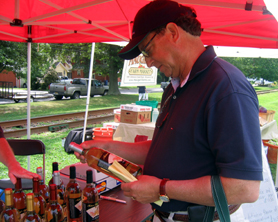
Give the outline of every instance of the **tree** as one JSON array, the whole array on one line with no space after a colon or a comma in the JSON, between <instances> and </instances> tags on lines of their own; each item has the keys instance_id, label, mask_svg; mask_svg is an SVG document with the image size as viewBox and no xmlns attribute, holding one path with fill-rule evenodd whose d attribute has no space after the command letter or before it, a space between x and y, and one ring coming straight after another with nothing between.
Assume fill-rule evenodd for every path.
<instances>
[{"instance_id":1,"label":"tree","mask_svg":"<svg viewBox=\"0 0 278 222\"><path fill-rule=\"evenodd\" d=\"M23 78L27 79L27 43L10 42L6 41L0 41L0 74L4 70L9 71L13 71L16 75L17 78ZM40 79L41 79L49 68L51 63L51 59L49 55L50 49L49 44L39 44L31 44L31 89L38 89L40 84L38 84Z\"/></svg>"},{"instance_id":2,"label":"tree","mask_svg":"<svg viewBox=\"0 0 278 222\"><path fill-rule=\"evenodd\" d=\"M9 71L13 71L18 77L23 76L24 72L23 68L26 67L27 63L26 59L27 55L27 49L26 44L22 43L4 41L0 41L0 73L4 71L4 70Z\"/></svg>"},{"instance_id":3,"label":"tree","mask_svg":"<svg viewBox=\"0 0 278 222\"><path fill-rule=\"evenodd\" d=\"M121 47L115 45L111 45L103 43L96 43L95 46L94 61L93 72L97 74L105 75L109 75L109 90L108 95L116 95L120 94L118 87L118 83L117 79L120 74L123 67L124 60L120 59L117 54L121 49ZM72 62L73 69L83 69L85 77L89 77L89 73L91 54L91 43L79 43L77 44L51 44L51 55L55 56L56 59L62 61L68 60Z\"/></svg>"},{"instance_id":4,"label":"tree","mask_svg":"<svg viewBox=\"0 0 278 222\"><path fill-rule=\"evenodd\" d=\"M223 59L229 62L234 65L242 71L246 77L259 79L262 78L266 80L273 81L277 80L278 78L278 59L270 58L252 58L232 57L225 57L221 59Z\"/></svg>"},{"instance_id":5,"label":"tree","mask_svg":"<svg viewBox=\"0 0 278 222\"><path fill-rule=\"evenodd\" d=\"M103 75L109 75L109 89L108 94L111 95L119 95L120 93L118 86L118 78L121 74L123 68L124 60L119 57L118 53L121 49L121 47L116 45L112 45L103 43L97 43L96 46L95 52L94 67L95 73L97 73Z\"/></svg>"}]
</instances>

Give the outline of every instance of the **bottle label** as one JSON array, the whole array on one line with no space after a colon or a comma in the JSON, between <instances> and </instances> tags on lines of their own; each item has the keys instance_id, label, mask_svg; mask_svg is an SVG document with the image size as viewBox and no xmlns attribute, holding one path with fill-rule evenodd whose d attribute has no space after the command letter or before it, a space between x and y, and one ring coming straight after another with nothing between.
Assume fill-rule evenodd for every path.
<instances>
[{"instance_id":1,"label":"bottle label","mask_svg":"<svg viewBox=\"0 0 278 222\"><path fill-rule=\"evenodd\" d=\"M99 204L97 203L84 203L83 202L82 207L83 222L95 221L99 221Z\"/></svg>"},{"instance_id":2,"label":"bottle label","mask_svg":"<svg viewBox=\"0 0 278 222\"><path fill-rule=\"evenodd\" d=\"M25 215L27 211L26 208L22 208L24 209L18 209L18 211L20 215L20 219L22 220Z\"/></svg>"},{"instance_id":3,"label":"bottle label","mask_svg":"<svg viewBox=\"0 0 278 222\"><path fill-rule=\"evenodd\" d=\"M69 215L71 219L75 218L79 218L81 213L82 206L81 202L81 198L80 196L77 198L69 198Z\"/></svg>"}]
</instances>

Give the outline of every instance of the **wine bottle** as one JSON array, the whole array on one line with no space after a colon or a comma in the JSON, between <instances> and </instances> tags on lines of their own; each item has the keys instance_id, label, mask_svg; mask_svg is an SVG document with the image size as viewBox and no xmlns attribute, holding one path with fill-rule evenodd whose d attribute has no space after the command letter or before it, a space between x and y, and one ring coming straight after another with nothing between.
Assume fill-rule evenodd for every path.
<instances>
[{"instance_id":1,"label":"wine bottle","mask_svg":"<svg viewBox=\"0 0 278 222\"><path fill-rule=\"evenodd\" d=\"M33 193L29 193L26 195L27 203L27 211L22 221L23 222L41 222L41 218L39 216L35 211L34 202L34 195Z\"/></svg>"},{"instance_id":2,"label":"wine bottle","mask_svg":"<svg viewBox=\"0 0 278 222\"><path fill-rule=\"evenodd\" d=\"M81 221L81 211L82 207L81 198L81 189L79 185L76 180L76 170L75 166L70 166L70 180L66 187L65 195L65 199L67 204L67 220L70 222L77 221Z\"/></svg>"},{"instance_id":3,"label":"wine bottle","mask_svg":"<svg viewBox=\"0 0 278 222\"><path fill-rule=\"evenodd\" d=\"M54 171L54 174L53 181L57 188L57 197L58 203L62 206L64 215L64 220L67 221L67 208L65 198L65 192L63 188L61 187L60 180L61 182L60 177L60 172L58 171Z\"/></svg>"},{"instance_id":4,"label":"wine bottle","mask_svg":"<svg viewBox=\"0 0 278 222\"><path fill-rule=\"evenodd\" d=\"M51 222L60 222L64 221L64 215L62 207L58 202L57 197L57 189L56 184L51 184L50 187L50 201L46 210L46 221Z\"/></svg>"},{"instance_id":5,"label":"wine bottle","mask_svg":"<svg viewBox=\"0 0 278 222\"><path fill-rule=\"evenodd\" d=\"M18 210L20 215L20 219L21 219L25 216L26 212L26 195L22 190L22 183L21 178L16 178L17 180L15 186L14 194L13 195L14 207Z\"/></svg>"},{"instance_id":6,"label":"wine bottle","mask_svg":"<svg viewBox=\"0 0 278 222\"><path fill-rule=\"evenodd\" d=\"M83 189L82 194L82 220L83 222L87 222L91 221L98 222L99 220L99 200L98 193L93 183L93 177L92 170L87 170L86 173L86 187Z\"/></svg>"},{"instance_id":7,"label":"wine bottle","mask_svg":"<svg viewBox=\"0 0 278 222\"><path fill-rule=\"evenodd\" d=\"M18 211L14 206L13 197L13 192L11 188L6 188L4 192L5 194L5 200L6 206L4 211L2 212L1 217L1 222L19 222L20 220L20 215Z\"/></svg>"},{"instance_id":8,"label":"wine bottle","mask_svg":"<svg viewBox=\"0 0 278 222\"><path fill-rule=\"evenodd\" d=\"M0 198L0 216L1 214L4 210L5 209L5 205L4 200L3 202Z\"/></svg>"},{"instance_id":9,"label":"wine bottle","mask_svg":"<svg viewBox=\"0 0 278 222\"><path fill-rule=\"evenodd\" d=\"M52 177L49 182L48 185L49 187L49 185L54 183L53 180L54 173L55 171L59 171L58 164L58 162L53 162L52 165ZM60 178L60 185L65 191L65 186L62 180Z\"/></svg>"},{"instance_id":10,"label":"wine bottle","mask_svg":"<svg viewBox=\"0 0 278 222\"><path fill-rule=\"evenodd\" d=\"M42 221L45 221L45 212L46 204L45 200L41 194L39 192L39 179L34 177L33 180L33 185L34 201L34 207L35 211L40 217Z\"/></svg>"},{"instance_id":11,"label":"wine bottle","mask_svg":"<svg viewBox=\"0 0 278 222\"><path fill-rule=\"evenodd\" d=\"M90 149L84 150L82 149L80 145L73 142L69 143L69 148L83 155L84 155L88 165L95 169L108 175L119 181L124 182L119 178L117 177L108 169L115 160L119 163L131 174L136 177L136 176L141 174L142 173L142 169L137 165L130 162L116 155L104 150L103 149L94 147Z\"/></svg>"},{"instance_id":12,"label":"wine bottle","mask_svg":"<svg viewBox=\"0 0 278 222\"><path fill-rule=\"evenodd\" d=\"M49 201L49 190L48 186L44 183L43 176L43 172L42 167L37 167L36 171L38 175L39 174L40 175L42 179L40 180L39 181L39 192L44 198L46 202L47 205Z\"/></svg>"}]
</instances>

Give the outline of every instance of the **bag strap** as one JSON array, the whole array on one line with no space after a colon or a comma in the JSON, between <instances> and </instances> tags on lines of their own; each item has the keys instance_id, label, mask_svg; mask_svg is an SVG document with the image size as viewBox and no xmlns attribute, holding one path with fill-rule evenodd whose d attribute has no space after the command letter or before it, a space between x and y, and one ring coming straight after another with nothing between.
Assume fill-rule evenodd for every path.
<instances>
[{"instance_id":1,"label":"bag strap","mask_svg":"<svg viewBox=\"0 0 278 222\"><path fill-rule=\"evenodd\" d=\"M230 222L230 215L229 211L226 197L221 181L219 176L217 175L213 175L211 178L211 183L213 198L215 203L216 209L218 213L220 221L223 222ZM214 211L214 206L209 208L213 208L212 210ZM211 212L211 209L210 210Z\"/></svg>"}]
</instances>

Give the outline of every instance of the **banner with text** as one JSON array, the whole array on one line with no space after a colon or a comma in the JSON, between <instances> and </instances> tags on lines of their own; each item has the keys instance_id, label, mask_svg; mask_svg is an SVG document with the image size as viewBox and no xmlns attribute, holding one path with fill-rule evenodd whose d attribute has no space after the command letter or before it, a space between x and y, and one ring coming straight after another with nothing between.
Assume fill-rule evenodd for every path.
<instances>
[{"instance_id":1,"label":"banner with text","mask_svg":"<svg viewBox=\"0 0 278 222\"><path fill-rule=\"evenodd\" d=\"M131 60L125 60L122 75L121 82L121 86L139 86L156 85L157 83L157 68L154 67L148 68L143 55L141 53L139 56Z\"/></svg>"}]
</instances>

